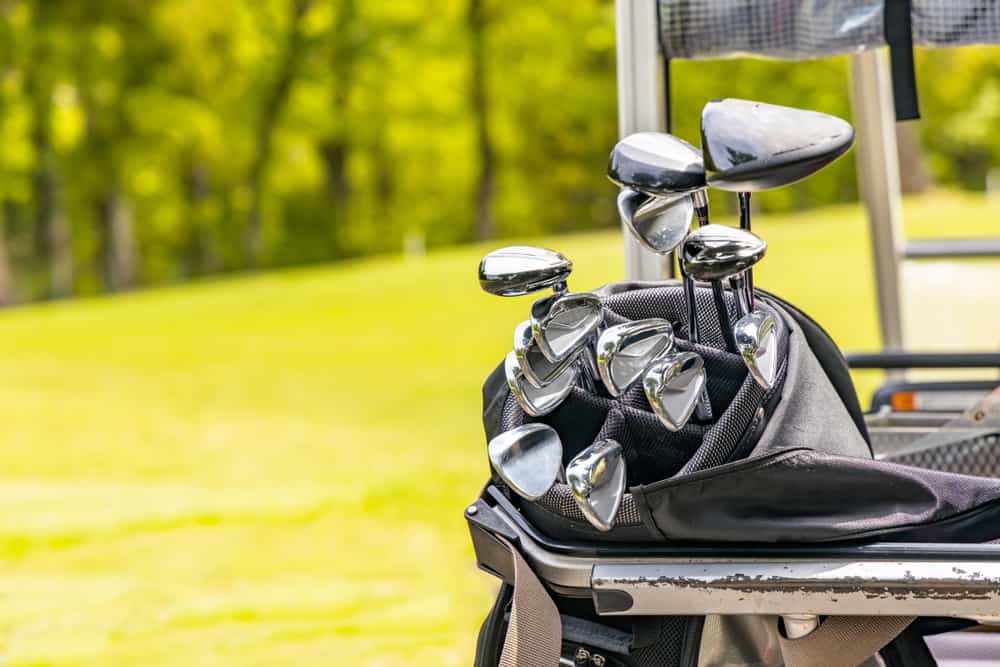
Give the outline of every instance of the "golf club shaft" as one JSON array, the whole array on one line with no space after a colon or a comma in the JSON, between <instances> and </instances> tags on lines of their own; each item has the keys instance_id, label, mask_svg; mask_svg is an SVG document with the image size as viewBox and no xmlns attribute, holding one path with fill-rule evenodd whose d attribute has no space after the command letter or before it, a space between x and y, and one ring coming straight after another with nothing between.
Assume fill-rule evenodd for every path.
<instances>
[{"instance_id":1,"label":"golf club shaft","mask_svg":"<svg viewBox=\"0 0 1000 667\"><path fill-rule=\"evenodd\" d=\"M709 224L709 201L705 190L698 190L691 194L693 202L695 215L697 219L699 227Z\"/></svg>"},{"instance_id":2,"label":"golf club shaft","mask_svg":"<svg viewBox=\"0 0 1000 667\"><path fill-rule=\"evenodd\" d=\"M732 332L732 325L725 297L725 290L721 280L713 280L711 282L714 301L719 323L725 342L727 350L734 353L738 350Z\"/></svg>"},{"instance_id":3,"label":"golf club shaft","mask_svg":"<svg viewBox=\"0 0 1000 667\"><path fill-rule=\"evenodd\" d=\"M746 289L746 276L749 272L749 270L730 277L730 284L736 303L736 313L737 321L752 311L752 305L749 300L749 296Z\"/></svg>"},{"instance_id":4,"label":"golf club shaft","mask_svg":"<svg viewBox=\"0 0 1000 667\"><path fill-rule=\"evenodd\" d=\"M700 336L696 313L694 280L684 272L683 267L681 267L688 322L688 331L691 342L695 344L700 344ZM714 418L706 386L702 391L697 404L695 413L700 421L710 421Z\"/></svg>"},{"instance_id":5,"label":"golf club shaft","mask_svg":"<svg viewBox=\"0 0 1000 667\"><path fill-rule=\"evenodd\" d=\"M750 192L738 192L740 219L740 228L746 231L752 231L751 226ZM746 272L745 290L748 302L752 311L753 307L753 275L752 269Z\"/></svg>"}]
</instances>

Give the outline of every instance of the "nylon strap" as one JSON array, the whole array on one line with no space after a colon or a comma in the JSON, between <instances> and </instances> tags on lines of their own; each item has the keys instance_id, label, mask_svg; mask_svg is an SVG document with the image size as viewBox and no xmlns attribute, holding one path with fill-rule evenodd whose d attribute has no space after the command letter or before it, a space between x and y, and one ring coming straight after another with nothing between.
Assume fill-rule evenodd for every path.
<instances>
[{"instance_id":1,"label":"nylon strap","mask_svg":"<svg viewBox=\"0 0 1000 667\"><path fill-rule=\"evenodd\" d=\"M558 609L538 578L516 548L503 538L496 536L509 549L514 566L514 588L509 625L499 662L499 667L558 667L562 648L562 625Z\"/></svg>"},{"instance_id":2,"label":"nylon strap","mask_svg":"<svg viewBox=\"0 0 1000 667\"><path fill-rule=\"evenodd\" d=\"M913 621L915 617L891 616L836 616L828 618L814 631L802 638L791 640L779 636L785 667L856 667L867 660L894 639Z\"/></svg>"}]
</instances>

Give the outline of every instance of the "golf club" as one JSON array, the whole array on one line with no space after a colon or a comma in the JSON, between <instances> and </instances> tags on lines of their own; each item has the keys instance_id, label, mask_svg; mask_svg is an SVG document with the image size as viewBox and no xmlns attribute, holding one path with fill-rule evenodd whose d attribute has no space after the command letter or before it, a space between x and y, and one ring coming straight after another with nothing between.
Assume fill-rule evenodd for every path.
<instances>
[{"instance_id":1,"label":"golf club","mask_svg":"<svg viewBox=\"0 0 1000 667\"><path fill-rule=\"evenodd\" d=\"M535 500L545 494L559 478L562 461L563 449L561 441L556 431L548 425L536 423L522 425L493 437L488 444L488 454L492 467L508 486L519 495L528 500Z\"/></svg>"},{"instance_id":2,"label":"golf club","mask_svg":"<svg viewBox=\"0 0 1000 667\"><path fill-rule=\"evenodd\" d=\"M659 357L672 349L674 337L673 326L668 320L655 318L628 322L610 327L600 335L597 345L597 364L601 378L610 394L617 397L623 393L639 379L650 365Z\"/></svg>"},{"instance_id":3,"label":"golf club","mask_svg":"<svg viewBox=\"0 0 1000 667\"><path fill-rule=\"evenodd\" d=\"M690 228L691 214L696 215L700 226L708 224L708 201L702 152L684 140L666 133L644 132L627 136L618 142L612 151L607 174L611 180L624 188L618 198L618 209L625 225L643 246L658 254L669 255L683 240ZM681 267L689 337L693 343L701 343L697 317L694 281ZM711 405L706 390L698 403L698 418L704 420L712 420ZM721 289L713 286L717 306L724 301ZM666 200L667 204L655 205L643 195ZM724 313L722 329L728 332L728 313Z\"/></svg>"},{"instance_id":4,"label":"golf club","mask_svg":"<svg viewBox=\"0 0 1000 667\"><path fill-rule=\"evenodd\" d=\"M607 439L596 442L585 449L572 459L566 467L566 479L576 501L584 515L595 528L602 531L610 530L624 494L626 481L626 469L621 445L614 440Z\"/></svg>"},{"instance_id":5,"label":"golf club","mask_svg":"<svg viewBox=\"0 0 1000 667\"><path fill-rule=\"evenodd\" d=\"M647 399L660 421L671 431L677 431L684 427L698 403L706 382L706 377L703 359L695 353L684 351L668 353L650 366L643 379L643 386Z\"/></svg>"},{"instance_id":6,"label":"golf club","mask_svg":"<svg viewBox=\"0 0 1000 667\"><path fill-rule=\"evenodd\" d=\"M532 334L530 320L525 320L515 327L513 339L514 343L513 350L520 368L528 382L537 388L543 388L559 377L571 365L577 361L577 356L569 356L558 362L552 363L540 352Z\"/></svg>"},{"instance_id":7,"label":"golf club","mask_svg":"<svg viewBox=\"0 0 1000 667\"><path fill-rule=\"evenodd\" d=\"M483 258L479 266L479 281L483 290L491 294L507 297L526 295L550 287L557 293L566 291L566 281L573 268L572 262L558 252L534 246L509 246L492 251Z\"/></svg>"},{"instance_id":8,"label":"golf club","mask_svg":"<svg viewBox=\"0 0 1000 667\"><path fill-rule=\"evenodd\" d=\"M527 380L515 354L512 350L506 355L504 366L506 380L511 393L524 412L531 416L537 417L546 415L558 407L570 393L576 381L578 373L576 366L572 365L548 384L542 387L536 387Z\"/></svg>"}]
</instances>

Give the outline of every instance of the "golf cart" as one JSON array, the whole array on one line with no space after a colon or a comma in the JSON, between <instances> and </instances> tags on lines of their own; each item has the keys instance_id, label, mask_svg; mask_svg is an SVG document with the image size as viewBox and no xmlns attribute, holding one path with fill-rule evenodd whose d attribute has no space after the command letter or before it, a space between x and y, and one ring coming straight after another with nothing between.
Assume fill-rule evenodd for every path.
<instances>
[{"instance_id":1,"label":"golf cart","mask_svg":"<svg viewBox=\"0 0 1000 667\"><path fill-rule=\"evenodd\" d=\"M838 3L701 0L617 0L620 140L611 153L608 176L622 187L618 202L626 237L626 279L585 293L568 290L573 263L556 251L529 247L502 248L487 255L479 267L480 285L493 295L516 296L551 288L514 330L514 348L482 388L491 480L465 512L479 567L503 582L480 633L475 665L572 665L825 667L998 664L1000 659L1000 554L1000 394L991 382L909 382L902 373L913 368L1000 368L1000 354L915 354L902 351L898 267L904 257L967 256L971 248L956 242L923 243L908 252L898 237L898 187L891 121L916 114L911 44L942 46L1000 40L1000 9L988 1L854 0ZM768 248L751 230L748 192L772 189L808 177L851 149L855 134L849 123L822 113L734 99L711 101L702 112L700 149L668 134L667 57L721 57L737 54L797 58L852 54L862 191L871 221L885 352L844 357L822 327L796 306L753 285L752 271ZM712 225L704 192L709 187L741 193L740 229ZM887 370L888 379L866 412L859 404L847 366ZM879 47L890 46L892 67ZM674 254L682 275L673 279ZM974 252L993 252L988 242Z\"/></svg>"}]
</instances>

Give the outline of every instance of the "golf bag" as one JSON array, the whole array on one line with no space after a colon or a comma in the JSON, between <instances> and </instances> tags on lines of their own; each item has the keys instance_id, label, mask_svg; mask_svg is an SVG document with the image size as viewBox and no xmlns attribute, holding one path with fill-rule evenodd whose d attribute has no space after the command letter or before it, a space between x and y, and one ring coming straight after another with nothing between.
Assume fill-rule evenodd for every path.
<instances>
[{"instance_id":1,"label":"golf bag","mask_svg":"<svg viewBox=\"0 0 1000 667\"><path fill-rule=\"evenodd\" d=\"M654 414L640 385L613 398L600 387L588 392L580 383L556 410L537 418L526 415L508 391L502 365L484 384L484 423L487 439L529 422L544 422L560 435L565 463L597 440L612 439L620 444L627 467L626 490L610 530L597 530L586 519L568 485L559 481L533 502L512 493L495 473L466 515L479 567L502 580L495 603L481 628L475 665L606 665L638 667L716 667L747 664L774 667L851 667L879 657L885 666L935 665L934 638L992 620L1000 610L1000 546L989 544L1000 537L1000 481L873 460L863 414L841 353L823 329L795 306L758 289L755 306L774 317L779 367L774 384L767 390L754 380L739 354L728 351L715 306L721 298L732 319L737 311L731 293L696 287L700 344L690 342L681 283L663 283L615 282L595 291L603 304L603 327L653 317L675 322L675 349L696 351L704 360L712 419L691 421L676 431L667 430ZM794 626L802 619L814 621L803 633ZM1000 635L977 633L983 642Z\"/></svg>"}]
</instances>

